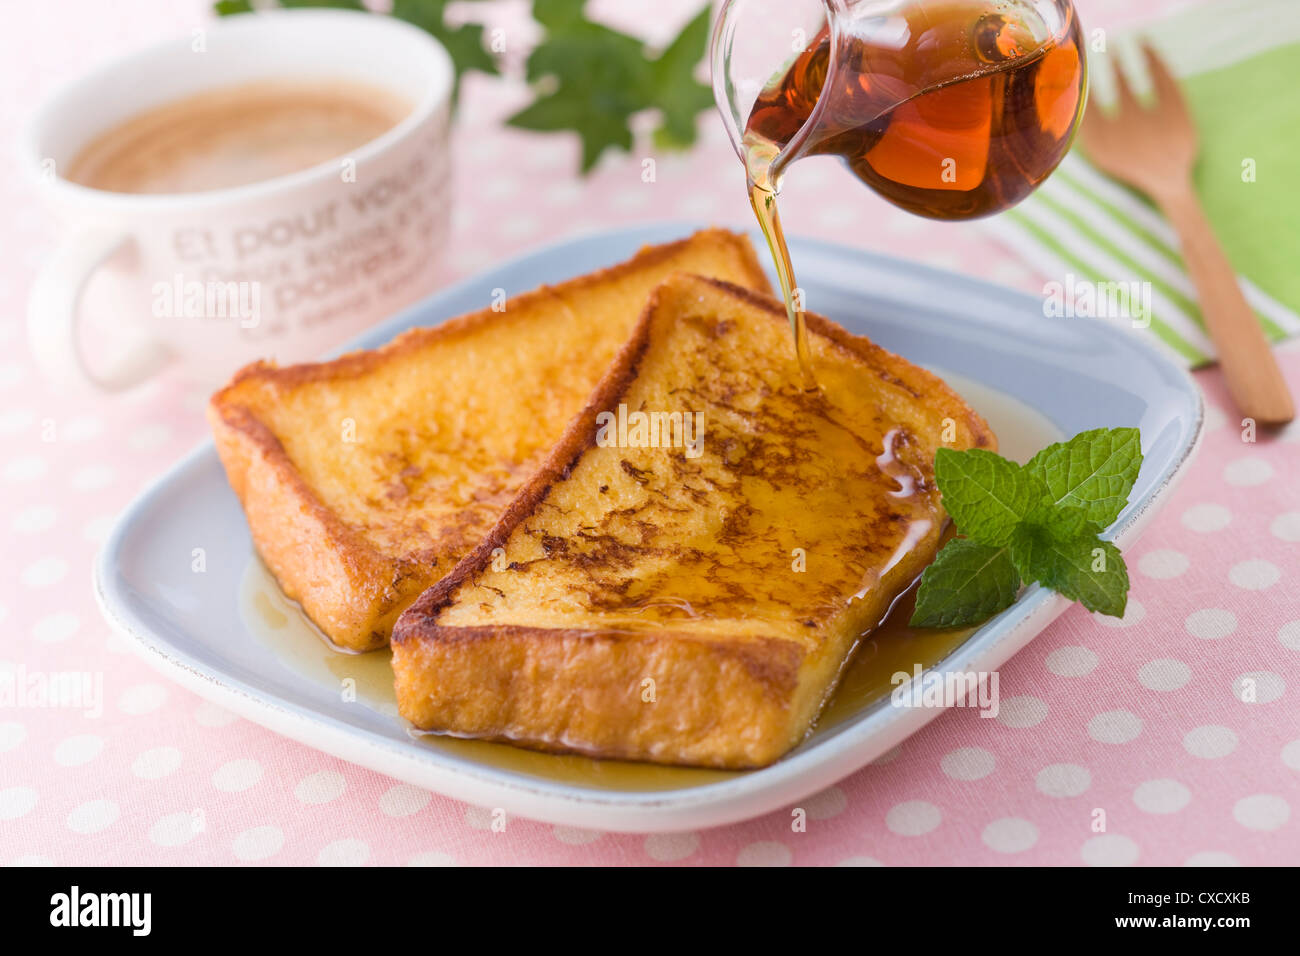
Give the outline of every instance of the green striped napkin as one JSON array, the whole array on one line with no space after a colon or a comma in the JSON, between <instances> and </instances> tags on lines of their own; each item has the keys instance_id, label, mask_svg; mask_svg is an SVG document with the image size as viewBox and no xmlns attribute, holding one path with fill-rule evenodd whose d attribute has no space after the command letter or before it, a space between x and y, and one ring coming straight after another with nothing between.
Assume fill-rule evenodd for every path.
<instances>
[{"instance_id":1,"label":"green striped napkin","mask_svg":"<svg viewBox=\"0 0 1300 956\"><path fill-rule=\"evenodd\" d=\"M1300 4L1297 0L1218 0L1145 27L1142 31L1180 79L1202 143L1194 180L1205 210L1239 275L1244 293L1273 341L1300 333L1300 96ZM1148 283L1149 327L1122 316L1103 316L1145 335L1186 366L1195 367L1213 361L1216 352L1206 332L1192 282L1183 269L1174 232L1147 200L1095 170L1077 146L1048 181L1020 206L985 222L994 235L1058 284L1052 291L1113 283ZM1091 95L1107 103L1114 97L1113 69L1120 67L1140 97L1149 86L1135 35L1105 37L1106 52L1090 51Z\"/></svg>"}]
</instances>

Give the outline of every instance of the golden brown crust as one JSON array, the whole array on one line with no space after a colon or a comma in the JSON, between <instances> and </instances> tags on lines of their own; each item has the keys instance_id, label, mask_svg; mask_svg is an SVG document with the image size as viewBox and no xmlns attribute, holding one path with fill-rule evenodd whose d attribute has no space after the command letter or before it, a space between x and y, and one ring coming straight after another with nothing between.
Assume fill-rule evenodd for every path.
<instances>
[{"instance_id":1,"label":"golden brown crust","mask_svg":"<svg viewBox=\"0 0 1300 956\"><path fill-rule=\"evenodd\" d=\"M397 619L392 640L399 710L420 728L457 735L509 741L549 751L572 751L597 756L733 768L762 767L793 746L824 700L806 695L799 683L807 652L799 643L771 636L738 644L670 630L602 630L597 617L589 629L508 625L446 626L439 615L457 600L459 590L487 568L495 555L596 443L598 414L617 405L637 376L655 333L661 297L681 283L702 280L682 277L670 280L654 292L633 333L579 415L483 540ZM954 420L958 447L996 447L988 424L939 378L826 320L809 314L809 330L940 418ZM917 550L904 556L879 582L881 592L896 594L918 574L936 547L940 529L936 523ZM784 327L786 315L777 301L716 279L701 281L765 313ZM657 699L652 707L644 704L642 682L651 674Z\"/></svg>"},{"instance_id":2,"label":"golden brown crust","mask_svg":"<svg viewBox=\"0 0 1300 956\"><path fill-rule=\"evenodd\" d=\"M244 367L210 400L208 415L220 457L232 486L242 502L256 548L286 594L297 601L328 638L347 650L368 650L384 646L398 614L476 540L483 526L468 514L463 529L449 524L438 529L435 548L424 538L397 549L379 547L341 517L304 477L267 421L263 406L302 387L383 376L394 364L430 348L453 349L485 332L509 336L511 323L528 321L534 307L564 307L561 297L616 284L624 278L671 262L694 248L723 248L737 260L738 277L759 289L770 288L749 242L741 236L722 230L707 230L677 242L644 248L631 260L566 282L516 295L509 310L500 312L487 308L431 327L409 330L380 348L349 353L334 360L281 367L263 360ZM439 568L439 554L448 556Z\"/></svg>"}]
</instances>

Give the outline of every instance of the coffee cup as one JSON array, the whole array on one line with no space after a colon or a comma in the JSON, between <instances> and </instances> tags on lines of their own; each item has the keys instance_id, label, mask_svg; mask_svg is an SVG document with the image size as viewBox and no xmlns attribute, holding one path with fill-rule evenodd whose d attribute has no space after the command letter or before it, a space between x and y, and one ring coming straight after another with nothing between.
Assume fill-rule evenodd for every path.
<instances>
[{"instance_id":1,"label":"coffee cup","mask_svg":"<svg viewBox=\"0 0 1300 956\"><path fill-rule=\"evenodd\" d=\"M113 391L137 384L174 362L195 380L211 385L257 357L289 362L312 358L434 290L438 254L449 229L449 113L454 71L445 49L427 33L391 17L335 10L289 10L238 15L97 69L52 97L33 117L20 144L24 162L66 234L32 285L28 313L29 342L38 364L53 381ZM241 90L261 103L264 96L280 97L277 108L293 107L291 89L326 97L334 84L357 103L372 89L405 106L379 134L341 155L255 181L226 185L219 156L208 157L207 179L166 178L171 166L193 161L208 138L256 151L240 141ZM75 175L80 156L139 117L184 110L186 102L212 102L211 95L232 101L230 113L205 114L169 139L133 141L120 155L152 165L124 187L102 169L88 178ZM365 128L350 119L332 129L327 115L325 133L358 133Z\"/></svg>"}]
</instances>

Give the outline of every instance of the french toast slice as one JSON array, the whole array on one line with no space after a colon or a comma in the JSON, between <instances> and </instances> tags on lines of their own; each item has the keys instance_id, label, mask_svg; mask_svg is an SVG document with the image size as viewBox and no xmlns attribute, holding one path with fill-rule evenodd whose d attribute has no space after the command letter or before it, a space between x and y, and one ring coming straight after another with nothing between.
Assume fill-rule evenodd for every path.
<instances>
[{"instance_id":1,"label":"french toast slice","mask_svg":"<svg viewBox=\"0 0 1300 956\"><path fill-rule=\"evenodd\" d=\"M425 589L449 571L493 524L566 429L634 328L652 289L669 275L684 269L767 291L768 283L746 236L722 230L705 230L678 242L645 248L633 259L608 269L520 295L437 326L409 331L382 348L353 353L332 361L283 367L261 361L245 368L210 401L208 416L229 481L241 500L257 550L288 596L297 600L324 634L343 650L362 651L385 645L396 616Z\"/></svg>"},{"instance_id":2,"label":"french toast slice","mask_svg":"<svg viewBox=\"0 0 1300 956\"><path fill-rule=\"evenodd\" d=\"M803 390L783 309L772 299L719 281L680 275L658 287L630 341L554 450L478 547L399 618L393 634L393 665L400 713L422 730L610 758L739 769L767 765L806 735L854 646L935 556L946 518L932 474L936 447L996 447L987 423L937 377L817 316L807 315L818 390Z\"/></svg>"}]
</instances>

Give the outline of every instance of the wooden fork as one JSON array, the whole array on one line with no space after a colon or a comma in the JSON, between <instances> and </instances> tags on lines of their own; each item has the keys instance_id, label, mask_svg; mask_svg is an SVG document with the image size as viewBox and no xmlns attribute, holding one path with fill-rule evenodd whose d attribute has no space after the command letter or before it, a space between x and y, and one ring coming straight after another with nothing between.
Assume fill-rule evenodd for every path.
<instances>
[{"instance_id":1,"label":"wooden fork","mask_svg":"<svg viewBox=\"0 0 1300 956\"><path fill-rule=\"evenodd\" d=\"M1156 203L1179 236L1183 259L1197 290L1206 325L1215 344L1226 385L1242 414L1261 424L1284 424L1294 418L1294 403L1262 328L1238 285L1236 273L1215 236L1194 191L1191 176L1197 154L1197 135L1177 84L1165 64L1148 44L1143 46L1157 103L1150 110L1140 105L1121 71L1117 69L1118 111L1108 118L1092 101L1088 105L1080 133L1088 156L1099 169L1145 193Z\"/></svg>"}]
</instances>

